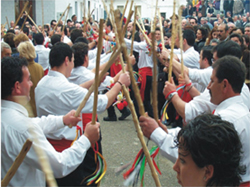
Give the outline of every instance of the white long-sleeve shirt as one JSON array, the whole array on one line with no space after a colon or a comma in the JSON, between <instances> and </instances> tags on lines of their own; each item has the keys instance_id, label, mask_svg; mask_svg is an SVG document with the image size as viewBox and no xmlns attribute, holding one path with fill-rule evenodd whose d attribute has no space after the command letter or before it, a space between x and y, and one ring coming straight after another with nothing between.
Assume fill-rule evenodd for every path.
<instances>
[{"instance_id":1,"label":"white long-sleeve shirt","mask_svg":"<svg viewBox=\"0 0 250 187\"><path fill-rule=\"evenodd\" d=\"M31 131L35 134L40 144L33 143L24 160L11 180L8 186L45 186L45 178L43 173L36 153L33 147L38 146L45 152L47 156L55 177L60 178L67 175L76 169L79 164L83 161L87 151L91 146L89 140L83 135L69 148L60 153L56 151L53 147L47 140L44 133L52 132L64 127L62 116L51 116L39 118L29 118L27 110L21 105L11 101L1 100L1 150L1 176L4 177L19 153L27 139L33 140L30 131Z\"/></svg>"},{"instance_id":2,"label":"white long-sleeve shirt","mask_svg":"<svg viewBox=\"0 0 250 187\"><path fill-rule=\"evenodd\" d=\"M88 91L88 90L68 81L66 77L62 74L56 71L50 71L46 76L41 79L37 86L35 90L35 96L37 111L37 115L40 116L44 115L46 116L50 114L57 115L65 115L69 111L73 109L76 110L84 98ZM76 133L76 127L69 128L65 127L57 131L49 133L45 137L56 140L60 140L64 138L68 140L74 140ZM106 110L107 102L108 104L108 99L106 95L98 95L97 113L100 113ZM93 107L94 94L92 93L85 106L81 112L84 113L92 113Z\"/></svg>"},{"instance_id":3,"label":"white long-sleeve shirt","mask_svg":"<svg viewBox=\"0 0 250 187\"><path fill-rule=\"evenodd\" d=\"M193 48L195 47L190 47L189 49L184 52L183 53L183 61L185 66L189 68L194 68L198 69L200 68L199 59L199 53ZM181 50L179 49L174 49L174 53L178 56L179 59L181 59Z\"/></svg>"},{"instance_id":4,"label":"white long-sleeve shirt","mask_svg":"<svg viewBox=\"0 0 250 187\"><path fill-rule=\"evenodd\" d=\"M38 54L38 63L42 66L44 71L48 69L49 67L49 57L50 49L48 48L46 48L42 45L36 45L35 48L36 54Z\"/></svg>"}]
</instances>

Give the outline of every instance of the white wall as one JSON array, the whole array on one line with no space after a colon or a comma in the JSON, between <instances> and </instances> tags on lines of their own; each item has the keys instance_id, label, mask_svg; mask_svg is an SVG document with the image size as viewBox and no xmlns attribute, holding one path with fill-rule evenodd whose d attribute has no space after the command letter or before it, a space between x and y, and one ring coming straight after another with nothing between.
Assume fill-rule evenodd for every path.
<instances>
[{"instance_id":1,"label":"white wall","mask_svg":"<svg viewBox=\"0 0 250 187\"><path fill-rule=\"evenodd\" d=\"M10 23L13 19L15 22L15 4L14 0L1 0L1 24L5 24L6 22L6 16L7 16L9 24L10 24ZM7 24L5 28L8 28Z\"/></svg>"}]
</instances>

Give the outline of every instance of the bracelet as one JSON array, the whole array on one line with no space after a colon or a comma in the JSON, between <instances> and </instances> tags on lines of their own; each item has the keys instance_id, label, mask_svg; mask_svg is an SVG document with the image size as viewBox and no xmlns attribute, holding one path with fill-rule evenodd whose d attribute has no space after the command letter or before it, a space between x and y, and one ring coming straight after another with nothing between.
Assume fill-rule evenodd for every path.
<instances>
[{"instance_id":1,"label":"bracelet","mask_svg":"<svg viewBox=\"0 0 250 187\"><path fill-rule=\"evenodd\" d=\"M119 81L116 82L119 83L122 87L123 84Z\"/></svg>"},{"instance_id":2,"label":"bracelet","mask_svg":"<svg viewBox=\"0 0 250 187\"><path fill-rule=\"evenodd\" d=\"M186 83L186 87L188 87L192 85L192 82L191 82L187 84Z\"/></svg>"},{"instance_id":3,"label":"bracelet","mask_svg":"<svg viewBox=\"0 0 250 187\"><path fill-rule=\"evenodd\" d=\"M186 91L189 92L193 87L193 85L191 85L191 87Z\"/></svg>"},{"instance_id":4,"label":"bracelet","mask_svg":"<svg viewBox=\"0 0 250 187\"><path fill-rule=\"evenodd\" d=\"M175 90L170 92L165 96L166 101L168 99L169 95L177 91Z\"/></svg>"}]
</instances>

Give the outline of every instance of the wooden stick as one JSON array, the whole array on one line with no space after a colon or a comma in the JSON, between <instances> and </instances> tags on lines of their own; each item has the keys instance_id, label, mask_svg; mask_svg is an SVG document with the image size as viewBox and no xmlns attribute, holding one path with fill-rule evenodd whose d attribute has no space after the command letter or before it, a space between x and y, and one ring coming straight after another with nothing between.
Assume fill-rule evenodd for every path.
<instances>
[{"instance_id":1,"label":"wooden stick","mask_svg":"<svg viewBox=\"0 0 250 187\"><path fill-rule=\"evenodd\" d=\"M33 129L31 130L30 128L30 132L33 137L33 141L36 146L33 146L34 149L37 155L39 161L41 165L41 168L45 175L46 179L46 181L49 187L57 187L57 184L52 170L46 154L43 149L39 146L40 143Z\"/></svg>"},{"instance_id":2,"label":"wooden stick","mask_svg":"<svg viewBox=\"0 0 250 187\"><path fill-rule=\"evenodd\" d=\"M64 23L62 33L63 31L63 36L65 33L64 32L66 21L67 23L67 19L69 11L69 7L68 6L67 13L66 14Z\"/></svg>"},{"instance_id":3,"label":"wooden stick","mask_svg":"<svg viewBox=\"0 0 250 187\"><path fill-rule=\"evenodd\" d=\"M135 34L136 26L136 18L137 12L137 8L135 5L134 10L135 8L134 18L133 29L132 34L132 38L131 47L130 56L134 55L133 54L133 46Z\"/></svg>"},{"instance_id":4,"label":"wooden stick","mask_svg":"<svg viewBox=\"0 0 250 187\"><path fill-rule=\"evenodd\" d=\"M139 23L138 22L137 20L136 23L138 27L142 33L144 37L147 41L148 44L151 45L152 45L150 40L143 30L142 29Z\"/></svg>"},{"instance_id":5,"label":"wooden stick","mask_svg":"<svg viewBox=\"0 0 250 187\"><path fill-rule=\"evenodd\" d=\"M29 1L27 1L24 6L20 14L19 15L19 16L14 25L14 29L13 27L14 30L21 17L23 13L26 9L29 3Z\"/></svg>"},{"instance_id":6,"label":"wooden stick","mask_svg":"<svg viewBox=\"0 0 250 187\"><path fill-rule=\"evenodd\" d=\"M63 12L56 25L53 30L54 33L56 29L63 16L64 16L67 9L69 9L70 5L70 2L67 7L64 12Z\"/></svg>"},{"instance_id":7,"label":"wooden stick","mask_svg":"<svg viewBox=\"0 0 250 187\"><path fill-rule=\"evenodd\" d=\"M44 7L43 0L41 0L42 12L42 34L44 31Z\"/></svg>"},{"instance_id":8,"label":"wooden stick","mask_svg":"<svg viewBox=\"0 0 250 187\"><path fill-rule=\"evenodd\" d=\"M155 181L156 185L157 186L161 186L158 176L156 172L152 161L147 147L143 136L135 110L131 99L128 91L123 84L123 91L126 98L133 117L134 123L137 130L137 133L139 138L142 145L143 150L147 160L149 164L150 170L151 168L151 173ZM140 113L141 115L145 115L145 113L141 98L139 94L139 90L134 78L133 73L132 67L129 60L127 50L128 49L124 48L123 51L124 56L127 63L127 65L129 69L129 73L131 78L133 89L135 93L135 95L139 95L139 99L137 100L139 107ZM120 44L121 44L125 45L124 38L122 35L118 35L120 36L119 38ZM119 25L119 16L116 12L115 16L117 25ZM119 26L118 29L119 34L121 29ZM123 68L123 72L125 72L124 68ZM123 67L123 64L121 64L122 66Z\"/></svg>"},{"instance_id":9,"label":"wooden stick","mask_svg":"<svg viewBox=\"0 0 250 187\"><path fill-rule=\"evenodd\" d=\"M128 16L127 21L124 27L123 26L122 34L123 38L124 36L126 32L126 31L129 21L131 18L134 12L135 11L130 11Z\"/></svg>"},{"instance_id":10,"label":"wooden stick","mask_svg":"<svg viewBox=\"0 0 250 187\"><path fill-rule=\"evenodd\" d=\"M15 174L17 170L22 163L26 155L30 149L31 145L32 145L32 141L31 141L28 139L27 139L22 148L20 152L16 158L12 165L6 174L1 182L1 186L7 186L12 178Z\"/></svg>"},{"instance_id":11,"label":"wooden stick","mask_svg":"<svg viewBox=\"0 0 250 187\"><path fill-rule=\"evenodd\" d=\"M175 22L175 12L176 0L174 0L173 10L172 23L172 27L171 42L171 46L170 59L169 68L168 75L168 79L169 83L171 81L172 73L173 57L174 54L173 53L174 48L175 34L176 30L175 32L175 25L177 25L173 22Z\"/></svg>"},{"instance_id":12,"label":"wooden stick","mask_svg":"<svg viewBox=\"0 0 250 187\"><path fill-rule=\"evenodd\" d=\"M1 25L1 29L5 29L5 27L7 23L7 22L6 20L5 24Z\"/></svg>"},{"instance_id":13,"label":"wooden stick","mask_svg":"<svg viewBox=\"0 0 250 187\"><path fill-rule=\"evenodd\" d=\"M158 4L158 0L156 0L155 14L154 20L155 22L153 25L153 30L151 32L155 31L156 26L157 14ZM159 17L159 19L160 19L160 18Z\"/></svg>"},{"instance_id":14,"label":"wooden stick","mask_svg":"<svg viewBox=\"0 0 250 187\"><path fill-rule=\"evenodd\" d=\"M31 21L38 31L39 32L41 33L41 31L38 27L34 21L29 15L28 13L27 15L28 17Z\"/></svg>"},{"instance_id":15,"label":"wooden stick","mask_svg":"<svg viewBox=\"0 0 250 187\"><path fill-rule=\"evenodd\" d=\"M125 6L125 7L123 11L121 21L120 20L121 23L120 24L122 28L122 24L123 20L126 10L128 4L128 0L127 0Z\"/></svg>"},{"instance_id":16,"label":"wooden stick","mask_svg":"<svg viewBox=\"0 0 250 187\"><path fill-rule=\"evenodd\" d=\"M162 21L160 21L160 26L161 38L162 48L165 49L164 38L163 29L162 25ZM161 18L160 11L158 8L158 12L159 20Z\"/></svg>"},{"instance_id":17,"label":"wooden stick","mask_svg":"<svg viewBox=\"0 0 250 187\"><path fill-rule=\"evenodd\" d=\"M100 78L99 81L103 78L110 67L114 62L123 49L124 46L120 46L116 52L114 50L113 54L107 63L107 64L101 72L100 74ZM80 104L76 111L75 116L75 117L79 116L79 115L86 104L91 94L94 90L94 86L95 82L89 89L89 90Z\"/></svg>"},{"instance_id":18,"label":"wooden stick","mask_svg":"<svg viewBox=\"0 0 250 187\"><path fill-rule=\"evenodd\" d=\"M152 100L153 110L154 118L158 124L158 109L157 92L157 57L156 59L157 55L155 49L155 45L154 47L155 41L155 32L156 31L152 32L152 44L151 49L153 52L153 60L154 64L153 69L153 73L152 90L152 96L153 102Z\"/></svg>"},{"instance_id":19,"label":"wooden stick","mask_svg":"<svg viewBox=\"0 0 250 187\"><path fill-rule=\"evenodd\" d=\"M140 14L138 10L137 13L141 22L143 30L144 31L145 31L145 27Z\"/></svg>"},{"instance_id":20,"label":"wooden stick","mask_svg":"<svg viewBox=\"0 0 250 187\"><path fill-rule=\"evenodd\" d=\"M102 46L103 36L103 25L104 21L102 18L100 21L100 29L98 43L97 55L96 64L95 75L95 79L94 96L94 100L92 116L92 124L95 124L96 120L97 107L98 97L98 91L99 83L98 85L99 79L99 71L100 61L100 57L102 50L103 44Z\"/></svg>"},{"instance_id":21,"label":"wooden stick","mask_svg":"<svg viewBox=\"0 0 250 187\"><path fill-rule=\"evenodd\" d=\"M29 16L26 16L22 25L21 29L19 30L23 30L23 28L28 17ZM32 6L31 4L30 6L27 14L29 14L31 10Z\"/></svg>"},{"instance_id":22,"label":"wooden stick","mask_svg":"<svg viewBox=\"0 0 250 187\"><path fill-rule=\"evenodd\" d=\"M8 17L6 15L7 26L8 24L8 29L10 29L9 20L8 22Z\"/></svg>"},{"instance_id":23,"label":"wooden stick","mask_svg":"<svg viewBox=\"0 0 250 187\"><path fill-rule=\"evenodd\" d=\"M84 7L83 15L84 13L83 17L85 17L85 20L86 18L85 15L86 17L86 11L85 0L83 0L83 9Z\"/></svg>"},{"instance_id":24,"label":"wooden stick","mask_svg":"<svg viewBox=\"0 0 250 187\"><path fill-rule=\"evenodd\" d=\"M178 23L179 27L179 39L180 43L181 57L181 74L184 79L185 74L184 76L184 68L183 53L183 40L182 27L182 23L181 25L182 19L182 9L183 8L179 7L179 13L178 11L179 17L179 25Z\"/></svg>"}]
</instances>

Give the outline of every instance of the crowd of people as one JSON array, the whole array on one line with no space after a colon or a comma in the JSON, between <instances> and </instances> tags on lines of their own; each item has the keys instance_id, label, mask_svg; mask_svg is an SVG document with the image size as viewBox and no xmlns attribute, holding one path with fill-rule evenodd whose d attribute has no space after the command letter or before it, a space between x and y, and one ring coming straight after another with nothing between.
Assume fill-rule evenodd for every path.
<instances>
[{"instance_id":1,"label":"crowd of people","mask_svg":"<svg viewBox=\"0 0 250 187\"><path fill-rule=\"evenodd\" d=\"M194 1L187 1L187 6L180 6L183 10L182 15L174 15L170 19L158 18L152 24L146 19L142 20L136 15L137 20L141 27L135 26L133 21L125 19L121 20L123 27L128 21L124 39L128 51L132 51L127 63L133 64L134 77L138 85L146 116L140 116L137 102L134 96L134 91L130 84L130 75L122 72L121 61L125 61L124 54L116 59L109 69L109 75L105 76L98 88L97 114L107 110L108 116L102 120L107 121L125 120L131 113L121 92L123 84L129 88L143 134L159 147L163 156L175 163L173 167L177 174L178 183L183 186L250 186L250 112L250 26L249 1L245 0L224 1L224 11L220 12L220 1ZM87 94L89 89L94 82L96 62L99 42L99 28L103 28L102 51L100 58L100 70L104 69L116 48L117 30L112 19L107 19L103 26L91 18L84 17L80 22L75 14L65 23L53 19L50 23L43 26L33 24L24 12L17 24L11 21L9 29L1 28L1 148L1 176L4 177L27 139L32 137L32 131L38 138L40 144L34 144L9 184L11 186L45 186L44 175L33 147L36 146L45 151L59 186L87 186L87 181L97 168L95 159L96 149L102 154L100 126L98 122L91 124L94 95L91 95L79 116L75 117L75 111ZM164 102L170 102L167 109L169 120L157 122L154 119L151 96L154 65L152 51L157 49L158 54L157 58L158 102L158 117L161 118ZM172 61L173 78L168 81L169 62ZM155 44L149 45L148 41L152 42L152 30L155 36ZM176 85L183 85L183 93L179 92ZM121 112L121 116L117 119L115 107ZM182 35L176 34L173 40L172 33L179 33L182 29ZM160 41L162 33L165 41ZM171 47L175 48L171 56ZM178 17L183 16L180 23ZM181 65L182 57L184 66ZM171 126L166 127L164 123Z\"/></svg>"}]
</instances>

